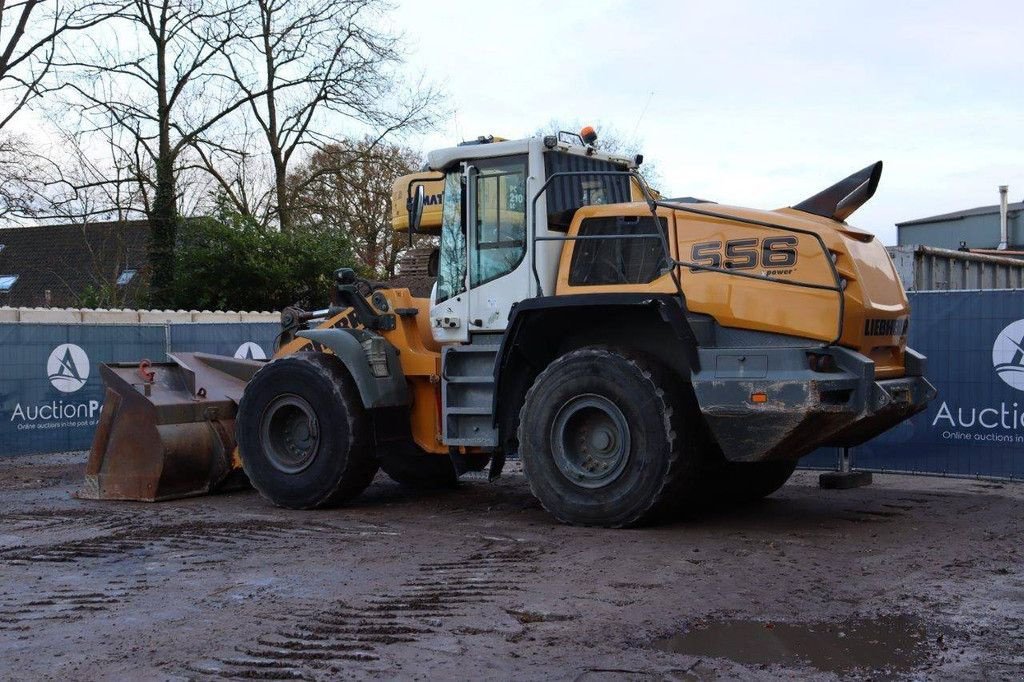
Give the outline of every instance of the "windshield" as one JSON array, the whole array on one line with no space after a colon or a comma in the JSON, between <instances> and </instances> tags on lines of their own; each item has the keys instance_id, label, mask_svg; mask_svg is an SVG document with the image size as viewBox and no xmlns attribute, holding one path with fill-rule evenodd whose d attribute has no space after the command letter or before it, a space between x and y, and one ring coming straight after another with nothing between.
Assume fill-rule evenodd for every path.
<instances>
[{"instance_id":1,"label":"windshield","mask_svg":"<svg viewBox=\"0 0 1024 682\"><path fill-rule=\"evenodd\" d=\"M466 269L466 243L462 201L462 173L458 171L446 173L443 193L442 220L436 298L436 302L444 301L465 291Z\"/></svg>"}]
</instances>

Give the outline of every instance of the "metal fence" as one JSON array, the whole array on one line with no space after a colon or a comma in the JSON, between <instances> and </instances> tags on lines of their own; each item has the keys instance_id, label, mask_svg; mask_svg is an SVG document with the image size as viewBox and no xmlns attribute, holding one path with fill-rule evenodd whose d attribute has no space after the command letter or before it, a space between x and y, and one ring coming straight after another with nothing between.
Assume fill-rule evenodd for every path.
<instances>
[{"instance_id":1,"label":"metal fence","mask_svg":"<svg viewBox=\"0 0 1024 682\"><path fill-rule=\"evenodd\" d=\"M853 451L853 465L859 469L961 476L1024 479L1024 290L911 292L912 317L909 344L928 357L928 376L939 389L939 396L923 413ZM0 455L88 449L104 395L97 365L113 361L162 360L169 351L197 351L259 358L270 354L280 325L266 322L144 324L40 324L0 322ZM837 458L835 450L820 450L802 461L803 466L834 468Z\"/></svg>"},{"instance_id":2,"label":"metal fence","mask_svg":"<svg viewBox=\"0 0 1024 682\"><path fill-rule=\"evenodd\" d=\"M104 397L99 365L106 362L131 362L146 358L158 362L174 351L196 351L259 358L270 356L280 325L272 323L231 323L146 325L138 324L46 324L12 323L0 325L0 456L89 449Z\"/></svg>"}]
</instances>

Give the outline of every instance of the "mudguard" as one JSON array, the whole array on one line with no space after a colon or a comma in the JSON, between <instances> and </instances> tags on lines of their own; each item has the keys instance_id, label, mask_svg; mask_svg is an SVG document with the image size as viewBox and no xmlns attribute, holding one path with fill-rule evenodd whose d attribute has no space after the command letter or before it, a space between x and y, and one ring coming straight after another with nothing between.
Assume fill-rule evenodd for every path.
<instances>
[{"instance_id":1,"label":"mudguard","mask_svg":"<svg viewBox=\"0 0 1024 682\"><path fill-rule=\"evenodd\" d=\"M364 406L368 409L409 405L410 401L408 386L398 356L398 351L392 344L378 335L361 329L334 328L300 331L295 336L307 339L319 350L327 349L342 362L355 382ZM384 350L388 374L383 377L375 376L363 344L373 340Z\"/></svg>"}]
</instances>

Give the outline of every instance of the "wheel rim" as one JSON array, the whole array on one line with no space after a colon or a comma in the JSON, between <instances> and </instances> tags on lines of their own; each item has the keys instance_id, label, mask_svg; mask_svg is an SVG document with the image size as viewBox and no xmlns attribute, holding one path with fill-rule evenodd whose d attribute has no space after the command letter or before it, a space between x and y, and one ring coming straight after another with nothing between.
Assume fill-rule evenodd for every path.
<instances>
[{"instance_id":1,"label":"wheel rim","mask_svg":"<svg viewBox=\"0 0 1024 682\"><path fill-rule=\"evenodd\" d=\"M630 451L630 434L628 424L620 409L605 397L593 394L586 394L574 398L565 403L556 415L551 432L551 449L555 463L563 475L578 486L589 488L599 488L611 483L623 472L629 459Z\"/></svg>"},{"instance_id":2,"label":"wheel rim","mask_svg":"<svg viewBox=\"0 0 1024 682\"><path fill-rule=\"evenodd\" d=\"M261 440L269 462L280 471L291 474L299 473L307 468L315 458L320 442L318 423L312 407L304 398L293 394L285 394L278 397L264 410L261 420Z\"/></svg>"}]
</instances>

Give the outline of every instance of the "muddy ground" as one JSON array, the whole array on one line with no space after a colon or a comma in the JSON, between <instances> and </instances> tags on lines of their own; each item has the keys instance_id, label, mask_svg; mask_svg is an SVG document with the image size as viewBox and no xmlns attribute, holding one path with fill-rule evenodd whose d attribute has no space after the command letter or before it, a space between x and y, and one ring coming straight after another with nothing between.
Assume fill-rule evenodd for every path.
<instances>
[{"instance_id":1,"label":"muddy ground","mask_svg":"<svg viewBox=\"0 0 1024 682\"><path fill-rule=\"evenodd\" d=\"M812 472L800 472L772 499L740 510L711 512L653 529L614 531L565 527L554 522L533 499L521 474L432 495L410 493L381 476L353 508L314 513L284 511L269 506L252 491L152 505L79 501L70 496L81 480L84 454L0 460L0 678L13 679L405 678L410 679L732 679L821 678L1019 679L1024 671L1024 485L878 475L869 489L821 491Z\"/></svg>"}]
</instances>

